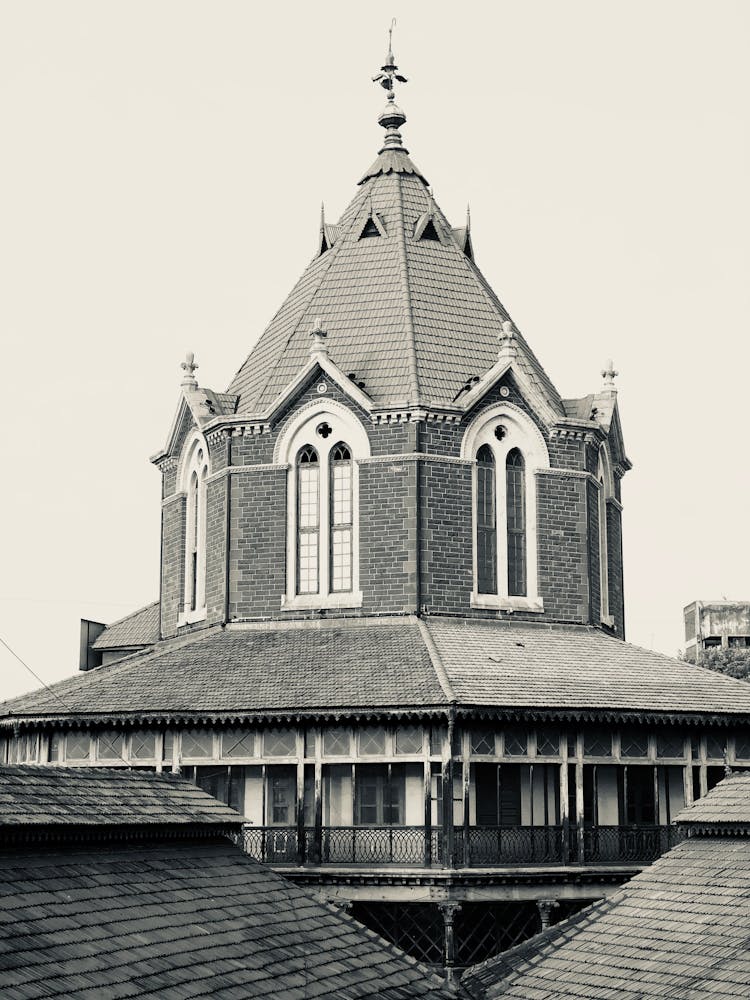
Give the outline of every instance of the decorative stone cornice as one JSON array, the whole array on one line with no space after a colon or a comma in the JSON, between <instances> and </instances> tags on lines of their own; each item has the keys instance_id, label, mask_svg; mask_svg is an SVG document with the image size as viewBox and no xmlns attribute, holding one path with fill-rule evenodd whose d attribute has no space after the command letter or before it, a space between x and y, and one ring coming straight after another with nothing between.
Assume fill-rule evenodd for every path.
<instances>
[{"instance_id":1,"label":"decorative stone cornice","mask_svg":"<svg viewBox=\"0 0 750 1000\"><path fill-rule=\"evenodd\" d=\"M269 471L287 471L290 466L286 463L264 463L266 464L226 466L207 477L206 483L211 483L220 479L231 475L247 473L255 473Z\"/></svg>"},{"instance_id":2,"label":"decorative stone cornice","mask_svg":"<svg viewBox=\"0 0 750 1000\"><path fill-rule=\"evenodd\" d=\"M592 482L597 488L600 484L594 475L584 470L580 470L560 468L540 468L535 470L537 476L554 476L560 478L568 478L586 480Z\"/></svg>"},{"instance_id":3,"label":"decorative stone cornice","mask_svg":"<svg viewBox=\"0 0 750 1000\"><path fill-rule=\"evenodd\" d=\"M161 504L163 508L179 500L184 500L187 494L183 491L179 491L172 494L167 497L163 498Z\"/></svg>"},{"instance_id":4,"label":"decorative stone cornice","mask_svg":"<svg viewBox=\"0 0 750 1000\"><path fill-rule=\"evenodd\" d=\"M429 453L413 453L380 455L355 459L359 465L378 464L394 464L408 462L426 461L443 464L451 464L467 466L472 466L476 464L475 460Z\"/></svg>"},{"instance_id":5,"label":"decorative stone cornice","mask_svg":"<svg viewBox=\"0 0 750 1000\"><path fill-rule=\"evenodd\" d=\"M623 508L622 503L615 498L610 496L606 498L606 504L612 506L616 511L622 512Z\"/></svg>"},{"instance_id":6,"label":"decorative stone cornice","mask_svg":"<svg viewBox=\"0 0 750 1000\"><path fill-rule=\"evenodd\" d=\"M179 464L177 457L170 457L168 456L158 459L155 463L162 473L170 472L176 470Z\"/></svg>"}]
</instances>

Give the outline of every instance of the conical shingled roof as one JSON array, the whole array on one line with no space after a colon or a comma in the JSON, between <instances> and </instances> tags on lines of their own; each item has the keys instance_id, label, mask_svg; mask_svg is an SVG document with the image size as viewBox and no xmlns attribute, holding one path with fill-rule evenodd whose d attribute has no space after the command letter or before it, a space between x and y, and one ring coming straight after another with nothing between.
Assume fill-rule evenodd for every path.
<instances>
[{"instance_id":1,"label":"conical shingled roof","mask_svg":"<svg viewBox=\"0 0 750 1000\"><path fill-rule=\"evenodd\" d=\"M327 332L326 346L332 360L346 373L355 373L376 408L394 406L425 407L450 404L470 377L484 375L498 360L498 338L509 316L435 204L422 175L401 145L385 147L360 182L359 190L338 223L335 243L312 261L232 381L228 391L240 397L237 413L263 413L310 359L310 331L318 318ZM518 363L557 414L566 415L560 396L521 334L517 334ZM362 238L362 231L373 214L382 225L385 235ZM430 217L440 240L420 238L419 223Z\"/></svg>"}]
</instances>

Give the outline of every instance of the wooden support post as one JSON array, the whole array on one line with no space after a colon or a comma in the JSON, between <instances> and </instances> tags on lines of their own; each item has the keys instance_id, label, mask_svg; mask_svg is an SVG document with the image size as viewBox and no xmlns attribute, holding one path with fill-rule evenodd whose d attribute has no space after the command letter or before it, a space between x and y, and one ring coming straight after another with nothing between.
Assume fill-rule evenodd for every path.
<instances>
[{"instance_id":1,"label":"wooden support post","mask_svg":"<svg viewBox=\"0 0 750 1000\"><path fill-rule=\"evenodd\" d=\"M577 854L578 863L584 863L585 858L584 837L584 791L582 749L583 736L578 732L576 743L576 757L575 774L576 786L575 790L576 812Z\"/></svg>"},{"instance_id":2,"label":"wooden support post","mask_svg":"<svg viewBox=\"0 0 750 1000\"><path fill-rule=\"evenodd\" d=\"M529 775L529 823L530 827L534 828L534 767L533 763L529 763L528 767Z\"/></svg>"},{"instance_id":3,"label":"wooden support post","mask_svg":"<svg viewBox=\"0 0 750 1000\"><path fill-rule=\"evenodd\" d=\"M455 918L462 906L456 902L447 902L437 904L442 914L444 925L444 944L443 955L446 978L450 984L455 981L455 971L454 971L456 955L454 926Z\"/></svg>"},{"instance_id":4,"label":"wooden support post","mask_svg":"<svg viewBox=\"0 0 750 1000\"><path fill-rule=\"evenodd\" d=\"M683 794L685 807L693 804L693 776L692 753L692 743L690 737L686 736L684 742L684 756L687 763L683 766Z\"/></svg>"},{"instance_id":5,"label":"wooden support post","mask_svg":"<svg viewBox=\"0 0 750 1000\"><path fill-rule=\"evenodd\" d=\"M305 756L304 743L304 727L298 727L296 735L297 770L296 779L296 807L295 811L296 827L296 855L298 864L302 865L305 860L305 836L304 813L304 791L305 787L304 776L304 760Z\"/></svg>"},{"instance_id":6,"label":"wooden support post","mask_svg":"<svg viewBox=\"0 0 750 1000\"><path fill-rule=\"evenodd\" d=\"M660 798L659 775L659 769L657 764L653 765L653 779L654 801L654 824L657 828L660 824Z\"/></svg>"},{"instance_id":7,"label":"wooden support post","mask_svg":"<svg viewBox=\"0 0 750 1000\"><path fill-rule=\"evenodd\" d=\"M162 731L157 731L155 735L155 749L156 769L156 773L163 773L164 736Z\"/></svg>"},{"instance_id":8,"label":"wooden support post","mask_svg":"<svg viewBox=\"0 0 750 1000\"><path fill-rule=\"evenodd\" d=\"M470 829L470 798L471 776L471 734L467 726L465 726L462 735L463 784L463 835L464 839L463 850L464 854L463 861L464 866L468 867L471 862Z\"/></svg>"},{"instance_id":9,"label":"wooden support post","mask_svg":"<svg viewBox=\"0 0 750 1000\"><path fill-rule=\"evenodd\" d=\"M700 771L699 775L700 795L701 799L708 794L707 773L707 765L706 761L707 755L706 740L704 736L701 736L699 745L700 761Z\"/></svg>"},{"instance_id":10,"label":"wooden support post","mask_svg":"<svg viewBox=\"0 0 750 1000\"><path fill-rule=\"evenodd\" d=\"M443 861L446 867L452 869L456 867L454 827L453 798L454 769L453 760L454 719L452 713L449 718L442 744L441 776L442 780L442 800L443 804L442 815Z\"/></svg>"},{"instance_id":11,"label":"wooden support post","mask_svg":"<svg viewBox=\"0 0 750 1000\"><path fill-rule=\"evenodd\" d=\"M424 818L424 863L425 867L430 868L432 861L432 784L431 765L429 759L429 742L428 740L423 767Z\"/></svg>"},{"instance_id":12,"label":"wooden support post","mask_svg":"<svg viewBox=\"0 0 750 1000\"><path fill-rule=\"evenodd\" d=\"M569 801L568 746L568 732L562 732L561 759L559 782L560 817L562 831L562 860L566 865L570 859L570 834Z\"/></svg>"},{"instance_id":13,"label":"wooden support post","mask_svg":"<svg viewBox=\"0 0 750 1000\"><path fill-rule=\"evenodd\" d=\"M173 774L180 774L181 752L181 734L179 730L173 730L172 753L172 765L171 769Z\"/></svg>"},{"instance_id":14,"label":"wooden support post","mask_svg":"<svg viewBox=\"0 0 750 1000\"><path fill-rule=\"evenodd\" d=\"M321 863L322 857L322 821L323 817L322 798L322 726L315 733L314 790L314 829L312 853L312 860L317 864Z\"/></svg>"}]
</instances>

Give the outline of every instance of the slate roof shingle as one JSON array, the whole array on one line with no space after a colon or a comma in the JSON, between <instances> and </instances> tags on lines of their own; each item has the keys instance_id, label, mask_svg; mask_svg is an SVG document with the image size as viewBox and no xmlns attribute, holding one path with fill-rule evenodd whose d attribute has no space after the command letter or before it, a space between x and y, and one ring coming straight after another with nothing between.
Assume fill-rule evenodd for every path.
<instances>
[{"instance_id":1,"label":"slate roof shingle","mask_svg":"<svg viewBox=\"0 0 750 1000\"><path fill-rule=\"evenodd\" d=\"M750 773L737 772L728 776L717 785L705 796L679 812L675 818L675 822L696 825L750 825Z\"/></svg>"},{"instance_id":2,"label":"slate roof shingle","mask_svg":"<svg viewBox=\"0 0 750 1000\"><path fill-rule=\"evenodd\" d=\"M135 647L154 644L160 639L160 606L158 600L110 624L98 637L91 647L98 650Z\"/></svg>"},{"instance_id":3,"label":"slate roof shingle","mask_svg":"<svg viewBox=\"0 0 750 1000\"><path fill-rule=\"evenodd\" d=\"M249 1000L272 997L276 1000L300 1000L304 997L397 1000L445 1000L452 995L433 974L347 916L248 858L226 841L194 844L166 844L146 847L104 847L0 854L0 990L4 1000L35 1000L42 997L89 1000L159 996L165 1000L206 997L216 1000Z\"/></svg>"},{"instance_id":4,"label":"slate roof shingle","mask_svg":"<svg viewBox=\"0 0 750 1000\"><path fill-rule=\"evenodd\" d=\"M239 396L238 413L251 413L265 410L309 360L311 327L319 317L327 333L326 346L332 359L344 372L355 371L376 406L449 403L470 376L485 374L498 361L498 337L508 313L457 240L449 223L432 200L424 181L403 150L389 149L379 156L338 223L335 245L311 262L232 381L228 391ZM519 365L560 416L565 416L562 400L520 332L517 336ZM441 241L414 239L415 222L426 213L431 212L442 235ZM375 212L385 227L386 237L359 239L370 212Z\"/></svg>"},{"instance_id":5,"label":"slate roof shingle","mask_svg":"<svg viewBox=\"0 0 750 1000\"><path fill-rule=\"evenodd\" d=\"M610 896L513 949L467 971L461 982L478 1000L557 1000L561 998L661 998L734 1000L750 995L750 952L747 941L750 918L750 837L691 836ZM706 796L680 814L700 825L703 816L716 813L723 803L732 800L745 817L750 814L750 778L737 776L722 782Z\"/></svg>"},{"instance_id":6,"label":"slate roof shingle","mask_svg":"<svg viewBox=\"0 0 750 1000\"><path fill-rule=\"evenodd\" d=\"M149 652L88 671L53 686L0 704L0 720L11 721L23 717L222 716L367 713L383 710L427 712L444 711L454 699L459 710L540 711L551 713L636 713L750 718L750 684L623 642L591 627L407 617L338 620L207 631L175 645L166 643Z\"/></svg>"},{"instance_id":7,"label":"slate roof shingle","mask_svg":"<svg viewBox=\"0 0 750 1000\"><path fill-rule=\"evenodd\" d=\"M243 821L240 815L196 786L175 775L90 767L63 768L50 765L9 765L0 767L0 835L10 828L29 825L55 827L70 825L100 827L164 824L173 825L196 825L216 827L237 826Z\"/></svg>"}]
</instances>

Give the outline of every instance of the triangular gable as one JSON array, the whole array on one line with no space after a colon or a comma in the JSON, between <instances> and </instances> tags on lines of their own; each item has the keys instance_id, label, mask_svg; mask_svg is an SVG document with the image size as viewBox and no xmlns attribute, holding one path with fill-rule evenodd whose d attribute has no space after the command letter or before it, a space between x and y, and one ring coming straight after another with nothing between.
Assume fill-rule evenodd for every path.
<instances>
[{"instance_id":1,"label":"triangular gable","mask_svg":"<svg viewBox=\"0 0 750 1000\"><path fill-rule=\"evenodd\" d=\"M327 375L347 397L367 412L373 412L373 402L369 395L325 354L317 352L277 397L266 411L255 416L265 421L272 421L278 413L292 402L295 396L303 392L308 381L316 369L322 374Z\"/></svg>"},{"instance_id":2,"label":"triangular gable","mask_svg":"<svg viewBox=\"0 0 750 1000\"><path fill-rule=\"evenodd\" d=\"M377 213L371 210L358 237L360 239L374 237L386 237L387 233L384 225Z\"/></svg>"},{"instance_id":3,"label":"triangular gable","mask_svg":"<svg viewBox=\"0 0 750 1000\"><path fill-rule=\"evenodd\" d=\"M434 212L430 211L420 216L415 225L413 237L415 241L426 240L431 240L437 242L442 242L440 231L436 221Z\"/></svg>"},{"instance_id":4,"label":"triangular gable","mask_svg":"<svg viewBox=\"0 0 750 1000\"><path fill-rule=\"evenodd\" d=\"M468 412L484 398L505 375L511 374L521 394L531 408L549 428L558 421L559 417L537 384L524 371L516 359L500 358L500 359L459 402L464 412Z\"/></svg>"},{"instance_id":5,"label":"triangular gable","mask_svg":"<svg viewBox=\"0 0 750 1000\"><path fill-rule=\"evenodd\" d=\"M610 421L609 434L609 442L614 462L624 467L625 470L632 468L632 464L626 455L618 406L615 400Z\"/></svg>"},{"instance_id":6,"label":"triangular gable","mask_svg":"<svg viewBox=\"0 0 750 1000\"><path fill-rule=\"evenodd\" d=\"M178 449L178 445L187 424L189 429L196 428L201 429L212 420L234 414L237 406L238 396L227 393L219 393L199 387L183 386L163 451L152 456L151 461L155 463L166 457L173 457Z\"/></svg>"}]
</instances>

